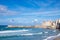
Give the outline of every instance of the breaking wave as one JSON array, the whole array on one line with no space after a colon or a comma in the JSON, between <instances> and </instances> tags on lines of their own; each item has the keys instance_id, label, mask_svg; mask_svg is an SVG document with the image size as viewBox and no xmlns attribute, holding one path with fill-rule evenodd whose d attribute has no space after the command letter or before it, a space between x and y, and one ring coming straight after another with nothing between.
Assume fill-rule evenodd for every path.
<instances>
[{"instance_id":1,"label":"breaking wave","mask_svg":"<svg viewBox=\"0 0 60 40\"><path fill-rule=\"evenodd\" d=\"M3 36L9 36L18 35L25 32L26 32L30 31L28 30L22 29L24 30L12 30L0 31L0 37Z\"/></svg>"},{"instance_id":2,"label":"breaking wave","mask_svg":"<svg viewBox=\"0 0 60 40\"><path fill-rule=\"evenodd\" d=\"M26 30L24 29L22 30L12 30L0 31L0 33L7 33L18 32L24 32L25 30L25 32L30 30Z\"/></svg>"},{"instance_id":3,"label":"breaking wave","mask_svg":"<svg viewBox=\"0 0 60 40\"><path fill-rule=\"evenodd\" d=\"M34 35L43 34L43 32L39 32L33 33L29 31L31 30L24 29L22 30L10 30L4 31L0 31L0 37L3 36L18 36L22 35L23 36L27 36Z\"/></svg>"},{"instance_id":4,"label":"breaking wave","mask_svg":"<svg viewBox=\"0 0 60 40\"><path fill-rule=\"evenodd\" d=\"M59 34L54 36L50 36L43 40L52 40L56 38L56 37L60 37L60 32Z\"/></svg>"}]
</instances>

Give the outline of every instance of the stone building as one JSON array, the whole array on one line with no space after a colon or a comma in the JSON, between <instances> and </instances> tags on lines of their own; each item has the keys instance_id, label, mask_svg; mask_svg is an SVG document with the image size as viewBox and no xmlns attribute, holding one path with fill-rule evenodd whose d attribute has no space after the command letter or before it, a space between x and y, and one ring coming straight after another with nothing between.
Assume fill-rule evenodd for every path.
<instances>
[{"instance_id":1,"label":"stone building","mask_svg":"<svg viewBox=\"0 0 60 40\"><path fill-rule=\"evenodd\" d=\"M42 23L42 27L45 28L51 28L52 24L52 21L45 21Z\"/></svg>"},{"instance_id":2,"label":"stone building","mask_svg":"<svg viewBox=\"0 0 60 40\"><path fill-rule=\"evenodd\" d=\"M56 29L56 23L52 21L45 21L42 23L42 27L45 28L52 29Z\"/></svg>"},{"instance_id":3,"label":"stone building","mask_svg":"<svg viewBox=\"0 0 60 40\"><path fill-rule=\"evenodd\" d=\"M60 29L60 20L59 18L56 22L57 26L55 27L58 29Z\"/></svg>"}]
</instances>

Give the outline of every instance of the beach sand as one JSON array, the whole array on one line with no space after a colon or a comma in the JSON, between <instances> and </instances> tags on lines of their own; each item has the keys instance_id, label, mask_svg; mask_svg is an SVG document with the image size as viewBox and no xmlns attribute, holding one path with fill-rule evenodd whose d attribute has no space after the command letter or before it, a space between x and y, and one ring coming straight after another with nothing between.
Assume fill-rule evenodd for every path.
<instances>
[{"instance_id":1,"label":"beach sand","mask_svg":"<svg viewBox=\"0 0 60 40\"><path fill-rule=\"evenodd\" d=\"M54 40L60 40L60 37L55 37L57 38L53 39Z\"/></svg>"}]
</instances>

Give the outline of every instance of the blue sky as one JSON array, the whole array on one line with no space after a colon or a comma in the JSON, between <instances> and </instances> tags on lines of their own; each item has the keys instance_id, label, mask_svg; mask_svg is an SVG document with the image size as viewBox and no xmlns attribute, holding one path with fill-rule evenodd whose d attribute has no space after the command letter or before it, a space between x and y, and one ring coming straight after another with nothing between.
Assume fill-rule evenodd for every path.
<instances>
[{"instance_id":1,"label":"blue sky","mask_svg":"<svg viewBox=\"0 0 60 40\"><path fill-rule=\"evenodd\" d=\"M39 23L38 24L45 20L55 20L60 18L60 0L0 0L0 24L16 24L14 25L21 24L26 24L31 25L29 24L34 24L35 20L37 22L35 23Z\"/></svg>"}]
</instances>

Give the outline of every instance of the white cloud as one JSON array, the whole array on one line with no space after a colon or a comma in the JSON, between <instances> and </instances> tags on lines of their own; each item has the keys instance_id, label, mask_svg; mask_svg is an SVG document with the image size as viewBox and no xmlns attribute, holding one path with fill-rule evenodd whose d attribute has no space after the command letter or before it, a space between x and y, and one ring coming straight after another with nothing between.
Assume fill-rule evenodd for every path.
<instances>
[{"instance_id":1,"label":"white cloud","mask_svg":"<svg viewBox=\"0 0 60 40\"><path fill-rule=\"evenodd\" d=\"M21 14L26 16L28 15L31 16L39 16L37 15L46 16L53 16L60 15L60 10L52 10L50 11L42 11L32 12L28 14Z\"/></svg>"},{"instance_id":2,"label":"white cloud","mask_svg":"<svg viewBox=\"0 0 60 40\"><path fill-rule=\"evenodd\" d=\"M3 11L7 11L7 7L3 5L0 5L0 12Z\"/></svg>"},{"instance_id":3,"label":"white cloud","mask_svg":"<svg viewBox=\"0 0 60 40\"><path fill-rule=\"evenodd\" d=\"M7 6L1 5L0 6L0 15L7 16L15 15L19 15L19 14L27 16L28 15L41 15L45 16L49 16L53 15L51 16L56 15L60 15L60 10L56 10L44 11L42 9L42 12L39 8L39 10L36 10L24 7L18 6L17 5L17 9L11 10L9 10Z\"/></svg>"},{"instance_id":4,"label":"white cloud","mask_svg":"<svg viewBox=\"0 0 60 40\"><path fill-rule=\"evenodd\" d=\"M20 6L17 5L17 8L15 9L10 10L8 7L4 5L0 5L0 15L6 16L17 15L25 13L29 13L35 10L28 8Z\"/></svg>"},{"instance_id":5,"label":"white cloud","mask_svg":"<svg viewBox=\"0 0 60 40\"><path fill-rule=\"evenodd\" d=\"M55 2L55 0L44 0L44 1L43 0L40 0L40 1L39 0L36 1L36 0L31 0L29 1L30 4L33 5L34 7L36 7L36 5L39 6L40 8L45 7L51 5L52 3ZM41 7L41 6L43 6ZM44 1L45 1L45 2Z\"/></svg>"},{"instance_id":6,"label":"white cloud","mask_svg":"<svg viewBox=\"0 0 60 40\"><path fill-rule=\"evenodd\" d=\"M0 15L7 16L12 15L16 15L18 12L10 10L9 10L7 6L1 5L0 6Z\"/></svg>"}]
</instances>

